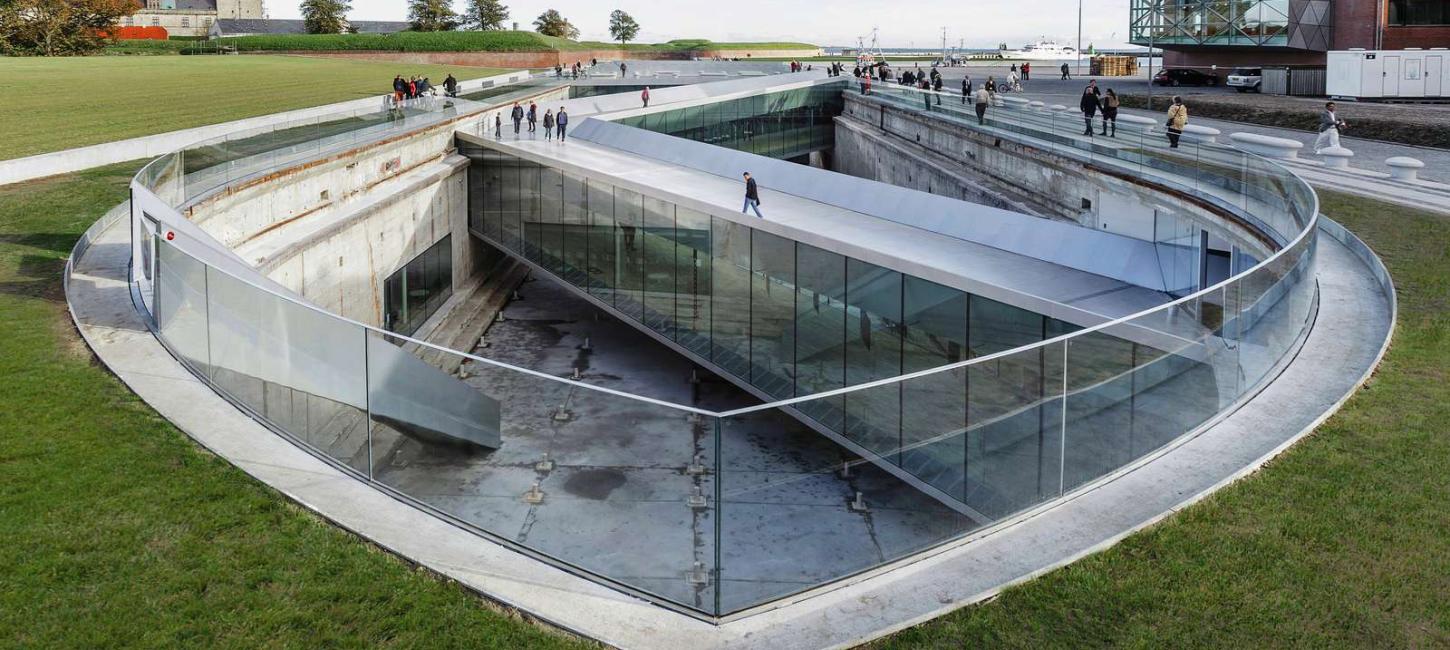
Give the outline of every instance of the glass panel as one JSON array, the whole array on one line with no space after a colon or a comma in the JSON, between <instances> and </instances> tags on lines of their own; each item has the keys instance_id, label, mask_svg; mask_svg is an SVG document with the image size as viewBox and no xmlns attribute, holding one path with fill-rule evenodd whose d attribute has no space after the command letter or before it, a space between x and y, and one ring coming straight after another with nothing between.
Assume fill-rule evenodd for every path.
<instances>
[{"instance_id":1,"label":"glass panel","mask_svg":"<svg viewBox=\"0 0 1450 650\"><path fill-rule=\"evenodd\" d=\"M614 290L616 282L618 255L615 231L613 189L612 185L596 180L590 180L588 184L589 197L588 202L589 213L588 242L588 286L590 293L607 304L613 305Z\"/></svg>"},{"instance_id":2,"label":"glass panel","mask_svg":"<svg viewBox=\"0 0 1450 650\"><path fill-rule=\"evenodd\" d=\"M156 282L157 298L154 311L160 336L172 352L196 371L205 374L209 373L206 266L182 252L169 242L156 237L159 267Z\"/></svg>"},{"instance_id":3,"label":"glass panel","mask_svg":"<svg viewBox=\"0 0 1450 650\"><path fill-rule=\"evenodd\" d=\"M966 368L936 373L902 383L902 467L927 483L958 500L962 499L965 486L965 458L967 395ZM904 276L904 307L903 372L921 371L965 360L967 351L967 322L968 296L963 292L910 276Z\"/></svg>"},{"instance_id":4,"label":"glass panel","mask_svg":"<svg viewBox=\"0 0 1450 650\"><path fill-rule=\"evenodd\" d=\"M642 255L643 321L649 327L674 338L675 334L676 282L675 205L658 199L644 197L642 201L643 223L637 245Z\"/></svg>"},{"instance_id":5,"label":"glass panel","mask_svg":"<svg viewBox=\"0 0 1450 650\"><path fill-rule=\"evenodd\" d=\"M639 320L643 318L643 295L642 291L644 246L641 234L643 225L642 198L638 193L622 188L615 187L614 195L615 219L617 223L615 249L617 253L615 277L615 307L632 319Z\"/></svg>"},{"instance_id":6,"label":"glass panel","mask_svg":"<svg viewBox=\"0 0 1450 650\"><path fill-rule=\"evenodd\" d=\"M675 207L676 225L674 238L675 286L675 321L677 325L677 340L684 347L704 357L711 357L712 316L712 228L710 215L681 207Z\"/></svg>"},{"instance_id":7,"label":"glass panel","mask_svg":"<svg viewBox=\"0 0 1450 650\"><path fill-rule=\"evenodd\" d=\"M566 281L580 287L587 287L589 218L588 205L589 196L585 179L564 173L562 186L563 198L562 229L563 230L562 261L560 272Z\"/></svg>"},{"instance_id":8,"label":"glass panel","mask_svg":"<svg viewBox=\"0 0 1450 650\"><path fill-rule=\"evenodd\" d=\"M740 378L749 380L750 372L749 328L750 324L750 247L751 229L727 220L712 218L712 242L713 246L712 265L712 359L716 365Z\"/></svg>"},{"instance_id":9,"label":"glass panel","mask_svg":"<svg viewBox=\"0 0 1450 650\"><path fill-rule=\"evenodd\" d=\"M846 257L804 244L797 244L796 341L796 394L806 395L845 387L846 351L845 347L848 310L846 302ZM821 424L838 433L844 433L844 396L836 396L803 403L798 408Z\"/></svg>"},{"instance_id":10,"label":"glass panel","mask_svg":"<svg viewBox=\"0 0 1450 650\"><path fill-rule=\"evenodd\" d=\"M847 262L847 291L848 317L846 343L846 384L853 385L901 375L902 351L901 330L902 274L848 257ZM898 463L897 451L900 446L900 385L892 385L856 391L846 395L846 437L872 452L883 455L889 462Z\"/></svg>"},{"instance_id":11,"label":"glass panel","mask_svg":"<svg viewBox=\"0 0 1450 650\"><path fill-rule=\"evenodd\" d=\"M794 243L790 240L757 230L752 236L750 328L751 362L751 384L775 398L792 397L794 387L795 327L795 266Z\"/></svg>"}]
</instances>

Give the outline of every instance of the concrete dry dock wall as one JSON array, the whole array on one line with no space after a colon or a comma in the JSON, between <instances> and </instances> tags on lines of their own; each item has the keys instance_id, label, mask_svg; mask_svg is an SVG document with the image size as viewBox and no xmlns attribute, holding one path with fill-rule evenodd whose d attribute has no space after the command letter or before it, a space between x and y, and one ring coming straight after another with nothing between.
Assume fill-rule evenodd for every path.
<instances>
[{"instance_id":1,"label":"concrete dry dock wall","mask_svg":"<svg viewBox=\"0 0 1450 650\"><path fill-rule=\"evenodd\" d=\"M1243 235L1227 242L1220 237L1242 233L1242 224L1230 223L1223 213L1158 186L1088 166L1081 161L1013 140L1007 140L951 122L936 114L904 109L847 92L844 112L838 119L832 165L838 172L937 194L1074 221L1081 225L1147 241L1155 241L1155 215L1172 214L1209 224L1213 248L1226 249L1231 243L1262 258L1270 252L1264 242Z\"/></svg>"},{"instance_id":2,"label":"concrete dry dock wall","mask_svg":"<svg viewBox=\"0 0 1450 650\"><path fill-rule=\"evenodd\" d=\"M347 151L317 161L268 173L196 202L187 211L188 218L275 281L332 313L373 325L382 323L384 278L449 234L453 234L453 286L461 285L475 272L475 243L467 234L466 159L452 154L455 123L448 123Z\"/></svg>"}]
</instances>

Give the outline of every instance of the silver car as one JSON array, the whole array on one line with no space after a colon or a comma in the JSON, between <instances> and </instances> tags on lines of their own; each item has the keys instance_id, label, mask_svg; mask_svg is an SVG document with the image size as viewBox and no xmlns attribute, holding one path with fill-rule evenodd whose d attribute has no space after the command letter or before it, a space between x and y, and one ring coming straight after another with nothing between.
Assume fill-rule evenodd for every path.
<instances>
[{"instance_id":1,"label":"silver car","mask_svg":"<svg viewBox=\"0 0 1450 650\"><path fill-rule=\"evenodd\" d=\"M1253 92L1260 92L1262 81L1262 70L1259 68L1235 68L1227 78L1226 86L1235 88L1240 93L1252 91Z\"/></svg>"}]
</instances>

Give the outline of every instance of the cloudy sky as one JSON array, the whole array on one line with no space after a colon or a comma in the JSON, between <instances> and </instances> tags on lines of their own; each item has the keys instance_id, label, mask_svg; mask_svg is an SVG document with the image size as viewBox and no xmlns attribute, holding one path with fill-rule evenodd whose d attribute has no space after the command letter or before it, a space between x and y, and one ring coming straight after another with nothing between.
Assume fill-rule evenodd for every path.
<instances>
[{"instance_id":1,"label":"cloudy sky","mask_svg":"<svg viewBox=\"0 0 1450 650\"><path fill-rule=\"evenodd\" d=\"M946 26L948 44L964 42L967 47L994 47L1003 40L1014 48L1042 36L1070 41L1076 36L1078 0L913 0L909 2L872 0L833 0L829 2L794 2L781 0L616 0L506 0L513 21L530 30L533 19L548 8L557 9L580 29L585 40L608 40L607 15L616 7L632 14L642 27L639 41L654 42L680 38L706 38L719 41L797 40L826 45L854 45L858 36L867 35L878 26L882 47L941 47L941 29ZM1129 0L1083 0L1083 44L1094 43L1101 47L1120 45L1126 41ZM354 19L405 20L406 0L352 0ZM266 0L267 11L272 18L300 18L296 0Z\"/></svg>"}]
</instances>

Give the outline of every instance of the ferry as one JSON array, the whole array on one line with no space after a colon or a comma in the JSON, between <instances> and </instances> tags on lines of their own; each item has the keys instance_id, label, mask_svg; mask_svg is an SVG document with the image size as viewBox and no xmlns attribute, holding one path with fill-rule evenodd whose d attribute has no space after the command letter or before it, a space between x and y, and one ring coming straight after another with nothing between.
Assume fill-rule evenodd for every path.
<instances>
[{"instance_id":1,"label":"ferry","mask_svg":"<svg viewBox=\"0 0 1450 650\"><path fill-rule=\"evenodd\" d=\"M1073 47L1053 41L1041 40L1035 43L1025 45L1022 50L1005 50L1001 53L1004 59L1015 59L1039 61L1075 60L1078 56L1077 50Z\"/></svg>"}]
</instances>

